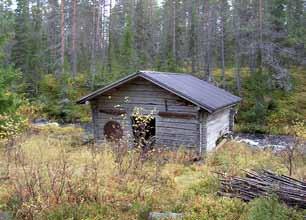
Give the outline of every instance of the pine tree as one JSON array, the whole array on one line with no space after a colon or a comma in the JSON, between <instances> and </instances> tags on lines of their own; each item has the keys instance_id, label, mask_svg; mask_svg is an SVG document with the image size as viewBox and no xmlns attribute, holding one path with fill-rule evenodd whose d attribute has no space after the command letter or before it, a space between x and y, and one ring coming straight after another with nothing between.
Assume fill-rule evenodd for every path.
<instances>
[{"instance_id":1,"label":"pine tree","mask_svg":"<svg viewBox=\"0 0 306 220\"><path fill-rule=\"evenodd\" d=\"M198 40L197 31L198 22L197 21L198 19L196 6L194 2L194 1L192 2L191 11L190 27L189 42L189 55L191 59L191 65L192 73L195 73L197 70L197 52L198 54L197 44Z\"/></svg>"},{"instance_id":2,"label":"pine tree","mask_svg":"<svg viewBox=\"0 0 306 220\"><path fill-rule=\"evenodd\" d=\"M12 50L12 58L16 67L21 69L22 72L25 73L29 70L29 57L31 56L29 46L30 27L29 14L29 1L27 0L17 0L17 7L15 11L15 43Z\"/></svg>"},{"instance_id":3,"label":"pine tree","mask_svg":"<svg viewBox=\"0 0 306 220\"><path fill-rule=\"evenodd\" d=\"M136 31L135 40L135 47L137 59L137 68L141 69L145 68L149 59L148 58L147 46L149 38L148 33L149 35L148 29L149 31L148 15L146 14L145 7L145 0L140 0L136 2L135 15L135 33Z\"/></svg>"},{"instance_id":4,"label":"pine tree","mask_svg":"<svg viewBox=\"0 0 306 220\"><path fill-rule=\"evenodd\" d=\"M121 52L120 53L121 55L120 60L125 71L130 72L135 71L134 60L134 52L133 43L134 43L133 39L133 35L130 16L127 16L126 21L125 29L123 34L123 38L122 45L120 50Z\"/></svg>"}]
</instances>

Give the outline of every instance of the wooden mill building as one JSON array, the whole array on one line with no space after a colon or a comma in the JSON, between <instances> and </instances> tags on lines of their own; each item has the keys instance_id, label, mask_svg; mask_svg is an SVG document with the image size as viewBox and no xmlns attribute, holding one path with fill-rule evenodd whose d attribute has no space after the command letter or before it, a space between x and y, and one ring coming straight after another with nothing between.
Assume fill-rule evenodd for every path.
<instances>
[{"instance_id":1,"label":"wooden mill building","mask_svg":"<svg viewBox=\"0 0 306 220\"><path fill-rule=\"evenodd\" d=\"M106 141L112 134L116 138L122 138L133 139L133 111L137 108L141 109L142 114L152 114L153 118L150 122L151 126L149 135L154 136L156 146L178 147L183 146L193 148L202 153L215 147L217 139L223 135L230 132L233 126L233 108L242 100L228 92L198 78L188 74L145 71L140 71L123 78L86 96L77 101L78 104L90 103L92 110L92 118L94 129L94 136L96 141Z\"/></svg>"}]
</instances>

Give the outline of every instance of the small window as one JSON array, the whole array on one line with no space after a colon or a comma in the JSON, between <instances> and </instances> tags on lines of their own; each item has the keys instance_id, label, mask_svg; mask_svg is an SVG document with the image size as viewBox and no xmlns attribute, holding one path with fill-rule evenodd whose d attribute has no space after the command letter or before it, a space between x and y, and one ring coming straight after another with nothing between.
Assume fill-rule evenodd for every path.
<instances>
[{"instance_id":1,"label":"small window","mask_svg":"<svg viewBox=\"0 0 306 220\"><path fill-rule=\"evenodd\" d=\"M142 120L137 118L133 116L131 118L132 124L133 134L136 143L139 143L140 140L143 139L146 141L150 141L151 140L155 137L156 133L156 122L155 118L153 118L146 123L142 122Z\"/></svg>"}]
</instances>

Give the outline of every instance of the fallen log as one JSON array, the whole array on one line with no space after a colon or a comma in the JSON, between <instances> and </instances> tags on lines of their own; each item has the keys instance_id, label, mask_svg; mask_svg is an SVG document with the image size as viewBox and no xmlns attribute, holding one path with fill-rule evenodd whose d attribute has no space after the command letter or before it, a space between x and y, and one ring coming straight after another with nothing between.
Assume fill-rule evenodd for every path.
<instances>
[{"instance_id":1,"label":"fallen log","mask_svg":"<svg viewBox=\"0 0 306 220\"><path fill-rule=\"evenodd\" d=\"M260 172L256 172L252 170L248 171L245 170L246 176L242 178L243 177L233 177L220 173L218 173L220 176L221 187L218 195L234 198L234 197L239 198L247 202L255 198L262 196L267 196L272 194L276 194L280 200L289 206L301 208L306 210L306 183L295 179L291 177L283 175L278 175L270 171L266 170L261 170Z\"/></svg>"}]
</instances>

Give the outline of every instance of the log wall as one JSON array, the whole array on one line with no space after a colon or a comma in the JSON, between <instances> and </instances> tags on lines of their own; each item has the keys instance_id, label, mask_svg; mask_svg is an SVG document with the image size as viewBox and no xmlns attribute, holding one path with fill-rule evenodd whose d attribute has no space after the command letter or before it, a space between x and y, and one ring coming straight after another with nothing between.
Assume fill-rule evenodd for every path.
<instances>
[{"instance_id":1,"label":"log wall","mask_svg":"<svg viewBox=\"0 0 306 220\"><path fill-rule=\"evenodd\" d=\"M123 129L125 138L132 142L133 141L131 116L135 107L141 108L143 114L153 113L156 121L156 142L157 146L177 147L182 146L193 148L203 153L214 148L216 142L219 137L229 132L232 121L230 118L230 109L225 109L209 115L208 111L199 110L199 107L161 88L142 78L137 78L121 86L111 90L99 96L94 100L91 101L93 117L94 131L94 136L97 141L105 141L103 130L106 123L111 120L119 122ZM126 112L126 114L118 115L117 112ZM167 112L174 113L176 114L167 114ZM185 117L191 115L194 117ZM112 111L116 113L111 114Z\"/></svg>"},{"instance_id":2,"label":"log wall","mask_svg":"<svg viewBox=\"0 0 306 220\"><path fill-rule=\"evenodd\" d=\"M125 137L132 138L132 127L131 116L135 107L142 109L144 114L153 113L156 120L156 144L160 146L175 147L181 146L192 147L198 147L200 139L198 113L198 107L159 87L146 80L138 78L97 97L92 103L93 108L93 116L95 135L96 140L100 141L104 140L103 128L107 121L112 120L119 122L123 128ZM110 111L115 108L121 110L125 110L126 114L120 115L110 114L104 113ZM181 113L170 117L160 116L157 112L168 112ZM188 118L179 116L188 114L197 116L196 117Z\"/></svg>"}]
</instances>

